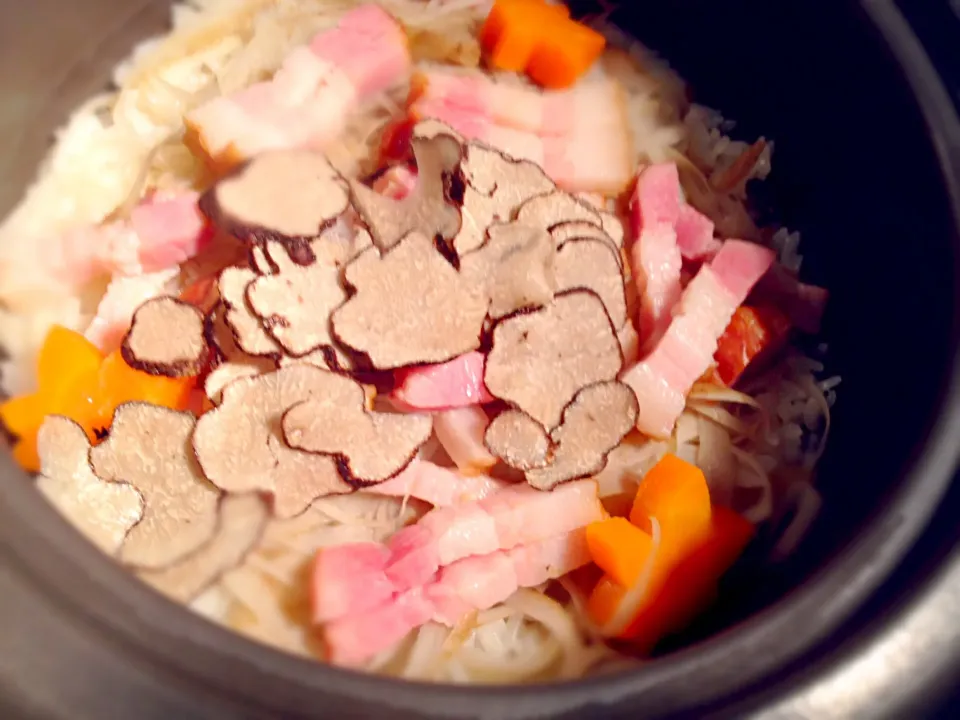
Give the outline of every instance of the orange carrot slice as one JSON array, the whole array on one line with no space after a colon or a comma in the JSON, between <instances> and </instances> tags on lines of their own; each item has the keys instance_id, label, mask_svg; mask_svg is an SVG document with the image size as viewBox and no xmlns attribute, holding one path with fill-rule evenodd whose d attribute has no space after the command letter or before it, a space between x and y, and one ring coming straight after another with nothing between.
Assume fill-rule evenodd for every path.
<instances>
[{"instance_id":1,"label":"orange carrot slice","mask_svg":"<svg viewBox=\"0 0 960 720\"><path fill-rule=\"evenodd\" d=\"M657 518L662 533L669 535L687 528L707 528L711 512L709 489L704 474L697 466L687 462L672 454L667 454L646 474L640 483L630 514L630 522L650 533L650 517Z\"/></svg>"},{"instance_id":2,"label":"orange carrot slice","mask_svg":"<svg viewBox=\"0 0 960 720\"><path fill-rule=\"evenodd\" d=\"M542 0L496 0L479 33L480 47L486 51L492 51L497 44L507 41L512 37L518 38L527 37L535 40L540 33L537 29L540 23L545 22L548 18L557 19L568 19L571 11L565 4L549 4ZM521 66L515 71L522 71L525 66Z\"/></svg>"},{"instance_id":3,"label":"orange carrot slice","mask_svg":"<svg viewBox=\"0 0 960 720\"><path fill-rule=\"evenodd\" d=\"M607 42L603 35L584 25L570 20L551 24L530 56L526 68L526 73L535 82L546 89L562 89L570 87L589 70L602 53Z\"/></svg>"},{"instance_id":4,"label":"orange carrot slice","mask_svg":"<svg viewBox=\"0 0 960 720\"><path fill-rule=\"evenodd\" d=\"M114 410L122 403L138 401L183 411L189 407L191 391L195 384L195 378L171 378L150 375L130 367L123 359L118 349L110 354L101 365L95 396L96 400L96 420L100 427L107 427L111 424Z\"/></svg>"},{"instance_id":5,"label":"orange carrot slice","mask_svg":"<svg viewBox=\"0 0 960 720\"><path fill-rule=\"evenodd\" d=\"M97 371L103 359L103 353L81 334L60 326L53 326L47 335L38 356L37 369L39 392L43 397L51 401L60 401L71 393L79 380Z\"/></svg>"},{"instance_id":6,"label":"orange carrot slice","mask_svg":"<svg viewBox=\"0 0 960 720\"><path fill-rule=\"evenodd\" d=\"M622 637L629 638L631 645L643 652L649 652L664 636L678 631L688 624L712 602L715 596L717 583L736 561L753 537L754 526L738 514L724 507L715 507L710 532L671 569L660 589L650 596Z\"/></svg>"},{"instance_id":7,"label":"orange carrot slice","mask_svg":"<svg viewBox=\"0 0 960 720\"><path fill-rule=\"evenodd\" d=\"M541 0L497 0L487 18L479 36L481 47L490 66L496 69L517 72L528 70L531 59L547 37L559 31L572 33L575 27L584 27L569 19L569 9L563 4L547 4Z\"/></svg>"},{"instance_id":8,"label":"orange carrot slice","mask_svg":"<svg viewBox=\"0 0 960 720\"><path fill-rule=\"evenodd\" d=\"M589 552L593 562L612 578L614 582L622 586L630 586L636 581L653 548L652 536L633 525L626 518L615 517L590 524L586 531L586 539Z\"/></svg>"}]
</instances>

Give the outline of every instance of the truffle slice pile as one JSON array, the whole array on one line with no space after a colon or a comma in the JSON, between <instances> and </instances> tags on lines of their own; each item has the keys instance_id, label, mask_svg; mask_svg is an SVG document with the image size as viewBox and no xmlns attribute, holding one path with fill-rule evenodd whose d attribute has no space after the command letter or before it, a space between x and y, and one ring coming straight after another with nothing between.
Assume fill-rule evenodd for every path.
<instances>
[{"instance_id":1,"label":"truffle slice pile","mask_svg":"<svg viewBox=\"0 0 960 720\"><path fill-rule=\"evenodd\" d=\"M97 477L109 482L125 482L137 489L143 498L143 517L129 531L119 552L119 560L128 565L145 569L164 568L184 558L213 537L217 522L217 509L220 493L204 476L190 447L190 441L196 421L193 415L143 403L128 403L117 407L108 438L90 451L90 466Z\"/></svg>"},{"instance_id":2,"label":"truffle slice pile","mask_svg":"<svg viewBox=\"0 0 960 720\"><path fill-rule=\"evenodd\" d=\"M617 219L558 189L539 167L462 138L442 123L426 121L416 125L411 143L417 164L417 184L406 198L397 201L340 176L321 155L307 151L270 152L250 161L205 193L201 207L219 230L248 245L249 262L223 269L218 280L219 299L202 323L196 311L167 298L142 307L124 348L142 367L172 375L207 363L203 387L214 406L198 420L190 440L201 474L219 493L262 493L271 498L273 514L288 518L301 512L315 499L383 481L400 472L432 434L428 416L373 412L369 388L359 381L369 372L382 379L405 368L440 363L489 346L484 379L489 392L508 407L490 423L485 440L490 451L541 489L596 472L635 420L636 408L616 379L623 365L621 340L630 338L621 254L622 228ZM178 337L176 344L163 344L160 336Z\"/></svg>"},{"instance_id":3,"label":"truffle slice pile","mask_svg":"<svg viewBox=\"0 0 960 720\"><path fill-rule=\"evenodd\" d=\"M126 482L108 482L94 474L89 461L90 444L82 428L67 417L51 416L45 421L38 434L38 451L41 462L41 473L36 486L58 510L84 535L105 553L115 555L120 548L127 533L143 516L144 502L139 490Z\"/></svg>"},{"instance_id":4,"label":"truffle slice pile","mask_svg":"<svg viewBox=\"0 0 960 720\"><path fill-rule=\"evenodd\" d=\"M266 503L258 495L221 495L200 474L188 440L194 424L193 416L141 403L129 403L118 408L110 437L92 450L82 428L67 418L52 415L44 423L37 438L43 465L37 487L90 541L131 568L141 579L173 599L189 603L224 573L238 566L259 539L269 515Z\"/></svg>"}]
</instances>

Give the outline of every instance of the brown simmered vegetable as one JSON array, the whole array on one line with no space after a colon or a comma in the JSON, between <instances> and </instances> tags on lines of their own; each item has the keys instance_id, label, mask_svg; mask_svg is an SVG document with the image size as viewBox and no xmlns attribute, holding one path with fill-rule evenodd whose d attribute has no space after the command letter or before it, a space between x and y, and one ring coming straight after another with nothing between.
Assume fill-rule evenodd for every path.
<instances>
[{"instance_id":1,"label":"brown simmered vegetable","mask_svg":"<svg viewBox=\"0 0 960 720\"><path fill-rule=\"evenodd\" d=\"M37 448L41 463L41 473L37 481L37 488L83 535L104 552L113 555L120 548L127 533L141 519L143 512L143 500L138 490L124 482L107 482L93 474L89 459L90 445L84 430L70 419L58 416L48 416L37 434Z\"/></svg>"},{"instance_id":2,"label":"brown simmered vegetable","mask_svg":"<svg viewBox=\"0 0 960 720\"><path fill-rule=\"evenodd\" d=\"M120 561L139 568L155 569L170 565L189 554L213 537L216 527L219 492L204 477L190 447L190 439L196 421L192 414L143 403L124 403L116 409L108 438L90 451L90 463L95 474L107 481L128 483L140 491L144 502L143 518L129 532L119 552Z\"/></svg>"},{"instance_id":3,"label":"brown simmered vegetable","mask_svg":"<svg viewBox=\"0 0 960 720\"><path fill-rule=\"evenodd\" d=\"M353 485L367 485L387 480L404 469L432 434L432 420L428 414L404 414L373 412L367 409L367 399L363 386L351 379L327 373L327 386L322 395L293 406L284 415L282 423L284 437L291 447L334 457L345 480Z\"/></svg>"},{"instance_id":4,"label":"brown simmered vegetable","mask_svg":"<svg viewBox=\"0 0 960 720\"><path fill-rule=\"evenodd\" d=\"M365 355L374 368L386 370L422 363L436 363L446 361L477 348L488 302L482 288L467 283L424 234L413 232L381 256L374 248L367 251L346 266L345 279L357 292L332 314L332 328L335 339L348 348Z\"/></svg>"},{"instance_id":5,"label":"brown simmered vegetable","mask_svg":"<svg viewBox=\"0 0 960 720\"><path fill-rule=\"evenodd\" d=\"M513 468L526 471L547 466L552 460L552 443L546 431L536 420L520 410L509 409L502 412L493 419L485 432L484 442L488 450Z\"/></svg>"},{"instance_id":6,"label":"brown simmered vegetable","mask_svg":"<svg viewBox=\"0 0 960 720\"><path fill-rule=\"evenodd\" d=\"M303 149L269 151L261 154L218 182L200 198L200 209L212 222L226 232L246 242L280 241L290 246L297 259L309 260L309 256L303 254L305 243L318 236L349 207L349 197L346 183L321 153Z\"/></svg>"},{"instance_id":7,"label":"brown simmered vegetable","mask_svg":"<svg viewBox=\"0 0 960 720\"><path fill-rule=\"evenodd\" d=\"M343 481L332 458L289 448L282 438L281 418L290 407L324 393L329 384L328 377L331 373L307 364L296 364L265 374L236 380L223 388L221 404L200 417L193 436L193 447L205 477L224 491L238 493L258 490L273 493L273 513L280 517L291 517L303 512L314 499L322 496L350 492L353 488Z\"/></svg>"},{"instance_id":8,"label":"brown simmered vegetable","mask_svg":"<svg viewBox=\"0 0 960 720\"><path fill-rule=\"evenodd\" d=\"M621 369L622 357L615 330L601 300L595 293L585 290L575 290L557 294L552 303L536 311L512 315L498 322L493 331L492 348L487 357L484 382L490 393L527 413L545 428L551 430L560 423L563 410L581 388L597 382L613 380Z\"/></svg>"},{"instance_id":9,"label":"brown simmered vegetable","mask_svg":"<svg viewBox=\"0 0 960 720\"><path fill-rule=\"evenodd\" d=\"M340 281L342 254L336 245L321 238L310 245L316 260L307 266L293 262L279 243L267 243L266 255L277 270L273 275L256 277L247 288L246 296L249 306L260 319L267 331L290 356L301 357L321 348L333 349L329 318L332 311L346 300L347 294Z\"/></svg>"},{"instance_id":10,"label":"brown simmered vegetable","mask_svg":"<svg viewBox=\"0 0 960 720\"><path fill-rule=\"evenodd\" d=\"M536 196L553 191L556 187L540 167L531 162L514 160L497 151L477 143L469 143L464 148L464 158L461 163L459 175L464 193L462 205L462 226L453 243L455 250L462 256L478 248L483 244L487 228L496 222L509 222L518 208L526 201Z\"/></svg>"},{"instance_id":11,"label":"brown simmered vegetable","mask_svg":"<svg viewBox=\"0 0 960 720\"><path fill-rule=\"evenodd\" d=\"M602 229L602 222L597 211L583 201L568 193L561 190L556 190L530 198L519 207L516 213L517 222L539 228L549 232L562 223L573 222L585 222Z\"/></svg>"},{"instance_id":12,"label":"brown simmered vegetable","mask_svg":"<svg viewBox=\"0 0 960 720\"><path fill-rule=\"evenodd\" d=\"M496 319L522 308L538 307L546 304L552 299L557 288L556 253L553 240L543 231L514 223L492 225L487 232L487 239L482 247L463 257L461 264L461 274L467 282L484 288L490 300L489 317Z\"/></svg>"},{"instance_id":13,"label":"brown simmered vegetable","mask_svg":"<svg viewBox=\"0 0 960 720\"><path fill-rule=\"evenodd\" d=\"M553 227L550 233L558 249L562 248L565 243L572 240L591 239L604 242L609 245L616 258L618 265L622 268L622 259L619 246L615 242L604 230L591 223L581 220L561 223Z\"/></svg>"},{"instance_id":14,"label":"brown simmered vegetable","mask_svg":"<svg viewBox=\"0 0 960 720\"><path fill-rule=\"evenodd\" d=\"M122 356L128 365L153 375L161 375L174 378L195 376L200 373L208 357L208 349L204 334L204 317L198 308L172 297L164 296L149 300L138 308L134 314L130 329L124 337L121 347Z\"/></svg>"},{"instance_id":15,"label":"brown simmered vegetable","mask_svg":"<svg viewBox=\"0 0 960 720\"><path fill-rule=\"evenodd\" d=\"M614 326L619 330L627 320L626 302L623 277L617 260L618 254L608 243L597 240L580 239L567 241L556 254L556 274L558 290L566 290L580 288L591 290L600 297Z\"/></svg>"},{"instance_id":16,"label":"brown simmered vegetable","mask_svg":"<svg viewBox=\"0 0 960 720\"><path fill-rule=\"evenodd\" d=\"M385 196L358 182L351 180L350 187L354 207L369 230L374 242L381 251L389 250L412 231L419 231L430 237L440 237L449 241L457 235L461 222L459 209L448 196L447 187L460 163L462 150L460 142L451 135L439 133L429 138L415 135L411 142L418 169L416 186L404 199L398 200Z\"/></svg>"},{"instance_id":17,"label":"brown simmered vegetable","mask_svg":"<svg viewBox=\"0 0 960 720\"><path fill-rule=\"evenodd\" d=\"M563 482L593 476L605 468L607 454L614 449L634 426L639 411L636 396L628 386L616 381L597 383L583 388L564 411L562 424L551 433L554 449L552 464L526 472L527 481L535 488L548 490Z\"/></svg>"},{"instance_id":18,"label":"brown simmered vegetable","mask_svg":"<svg viewBox=\"0 0 960 720\"><path fill-rule=\"evenodd\" d=\"M259 276L253 270L237 267L228 267L222 271L218 284L219 291L224 308L223 320L230 329L238 348L249 355L276 358L282 354L280 346L265 330L260 320L249 307L246 296L247 287Z\"/></svg>"},{"instance_id":19,"label":"brown simmered vegetable","mask_svg":"<svg viewBox=\"0 0 960 720\"><path fill-rule=\"evenodd\" d=\"M270 512L263 499L255 493L236 495L226 495L220 501L217 527L213 538L194 552L169 567L155 570L140 570L137 574L140 579L171 599L186 603L194 599L226 572L238 566L259 540L264 530Z\"/></svg>"}]
</instances>

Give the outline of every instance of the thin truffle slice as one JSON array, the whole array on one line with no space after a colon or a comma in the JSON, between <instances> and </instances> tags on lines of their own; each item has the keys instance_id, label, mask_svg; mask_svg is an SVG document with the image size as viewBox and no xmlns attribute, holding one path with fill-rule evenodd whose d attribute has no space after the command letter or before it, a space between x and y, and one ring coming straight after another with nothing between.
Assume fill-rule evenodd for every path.
<instances>
[{"instance_id":1,"label":"thin truffle slice","mask_svg":"<svg viewBox=\"0 0 960 720\"><path fill-rule=\"evenodd\" d=\"M387 480L402 471L412 460L431 435L433 422L428 414L407 414L372 412L367 409L367 398L363 386L351 379L328 373L326 390L321 395L293 406L285 414L282 421L284 438L291 447L335 457L342 476L352 485L368 485Z\"/></svg>"},{"instance_id":2,"label":"thin truffle slice","mask_svg":"<svg viewBox=\"0 0 960 720\"><path fill-rule=\"evenodd\" d=\"M159 375L174 378L195 376L200 373L208 357L208 349L204 334L204 318L199 308L172 297L164 296L146 301L135 311L130 328L123 340L121 347L122 356L128 365L153 375Z\"/></svg>"},{"instance_id":3,"label":"thin truffle slice","mask_svg":"<svg viewBox=\"0 0 960 720\"><path fill-rule=\"evenodd\" d=\"M549 490L561 483L595 475L604 469L608 453L615 448L634 426L638 413L637 399L629 387L619 382L601 382L583 388L564 411L562 424L550 434L555 446L552 463L546 467L527 471L526 477L529 484L540 490Z\"/></svg>"},{"instance_id":4,"label":"thin truffle slice","mask_svg":"<svg viewBox=\"0 0 960 720\"><path fill-rule=\"evenodd\" d=\"M349 199L346 183L322 154L304 149L269 151L259 155L217 183L202 196L199 203L200 210L218 227L241 240L250 243L277 240L291 247L291 254L306 262L310 261L306 243L318 236L349 207Z\"/></svg>"},{"instance_id":5,"label":"thin truffle slice","mask_svg":"<svg viewBox=\"0 0 960 720\"><path fill-rule=\"evenodd\" d=\"M590 290L575 290L558 294L550 305L533 312L516 314L500 321L493 330L492 348L487 358L484 381L490 393L524 411L550 431L560 423L563 410L581 388L591 384L615 379L622 366L621 350L615 330L599 297Z\"/></svg>"},{"instance_id":6,"label":"thin truffle slice","mask_svg":"<svg viewBox=\"0 0 960 720\"><path fill-rule=\"evenodd\" d=\"M467 282L484 287L490 301L488 316L497 319L520 309L537 307L550 303L558 286L556 268L556 252L552 238L541 230L513 223L493 225L488 229L485 245L462 258L461 273Z\"/></svg>"},{"instance_id":7,"label":"thin truffle slice","mask_svg":"<svg viewBox=\"0 0 960 720\"><path fill-rule=\"evenodd\" d=\"M453 243L454 249L462 256L478 248L483 244L487 229L495 222L509 222L518 208L526 201L536 196L553 191L556 187L539 166L527 161L518 161L488 147L475 143L469 143L464 150L464 159L460 166L459 177L463 187L462 226Z\"/></svg>"},{"instance_id":8,"label":"thin truffle slice","mask_svg":"<svg viewBox=\"0 0 960 720\"><path fill-rule=\"evenodd\" d=\"M245 364L236 362L225 362L214 369L206 376L203 389L206 396L213 404L218 405L222 400L222 392L225 387L238 379L256 376L267 370L260 370L254 365Z\"/></svg>"},{"instance_id":9,"label":"thin truffle slice","mask_svg":"<svg viewBox=\"0 0 960 720\"><path fill-rule=\"evenodd\" d=\"M613 241L619 248L624 248L625 232L623 224L619 217L613 213L601 210L600 209L599 213L603 230Z\"/></svg>"},{"instance_id":10,"label":"thin truffle slice","mask_svg":"<svg viewBox=\"0 0 960 720\"><path fill-rule=\"evenodd\" d=\"M282 353L279 345L267 332L259 319L249 307L246 296L247 287L259 277L253 270L237 267L228 267L223 270L218 281L218 287L224 307L224 321L231 330L237 346L244 352L251 355L278 359Z\"/></svg>"},{"instance_id":11,"label":"thin truffle slice","mask_svg":"<svg viewBox=\"0 0 960 720\"><path fill-rule=\"evenodd\" d=\"M208 543L170 567L156 570L141 570L137 574L140 579L173 600L186 603L194 599L226 572L238 566L259 540L264 530L269 514L268 506L258 494L225 495L220 502L216 533Z\"/></svg>"},{"instance_id":12,"label":"thin truffle slice","mask_svg":"<svg viewBox=\"0 0 960 720\"><path fill-rule=\"evenodd\" d=\"M369 230L374 242L381 251L389 250L412 231L419 231L432 238L439 237L449 241L457 235L461 225L460 210L447 195L447 188L453 173L460 164L462 149L459 141L451 135L439 133L429 138L414 136L411 142L418 169L416 186L403 200L397 200L381 194L356 181L351 181L350 188L354 207Z\"/></svg>"},{"instance_id":13,"label":"thin truffle slice","mask_svg":"<svg viewBox=\"0 0 960 720\"><path fill-rule=\"evenodd\" d=\"M557 285L560 290L579 288L591 290L600 297L614 326L619 330L627 320L625 288L616 253L608 243L596 240L579 239L567 241L557 253L556 262Z\"/></svg>"},{"instance_id":14,"label":"thin truffle slice","mask_svg":"<svg viewBox=\"0 0 960 720\"><path fill-rule=\"evenodd\" d=\"M91 469L89 458L90 444L83 429L70 419L58 416L48 416L37 434L37 448L41 463L41 473L37 481L37 488L80 532L105 553L113 555L119 550L128 531L143 517L143 499L137 489L126 483L109 483L96 476Z\"/></svg>"},{"instance_id":15,"label":"thin truffle slice","mask_svg":"<svg viewBox=\"0 0 960 720\"><path fill-rule=\"evenodd\" d=\"M90 462L95 473L105 480L126 482L138 489L145 501L142 520L130 530L119 552L119 559L125 564L140 568L156 569L167 566L183 558L212 538L216 530L219 493L203 476L188 443L196 422L193 414L137 402L121 404L115 412L110 432L105 441L90 451Z\"/></svg>"},{"instance_id":16,"label":"thin truffle slice","mask_svg":"<svg viewBox=\"0 0 960 720\"><path fill-rule=\"evenodd\" d=\"M280 517L290 517L300 514L318 497L351 492L353 488L343 481L332 458L308 453L288 447L282 439L281 419L286 410L296 404L323 394L329 386L329 372L307 364L296 364L262 375L237 380L223 388L221 404L200 417L193 436L194 451L205 476L218 487L228 492L240 493L257 490L272 493L274 514Z\"/></svg>"},{"instance_id":17,"label":"thin truffle slice","mask_svg":"<svg viewBox=\"0 0 960 720\"><path fill-rule=\"evenodd\" d=\"M552 460L552 443L546 431L537 421L522 411L508 408L492 420L484 435L484 442L488 450L513 468L525 471L546 467Z\"/></svg>"},{"instance_id":18,"label":"thin truffle slice","mask_svg":"<svg viewBox=\"0 0 960 720\"><path fill-rule=\"evenodd\" d=\"M340 279L343 258L339 248L331 242L326 242L321 238L310 245L316 260L305 267L292 261L285 250L277 243L267 243L266 255L276 268L276 274L256 278L246 289L247 302L255 314L259 316L268 333L292 356L301 357L321 348L333 349L329 318L332 311L346 300L347 296Z\"/></svg>"},{"instance_id":19,"label":"thin truffle slice","mask_svg":"<svg viewBox=\"0 0 960 720\"><path fill-rule=\"evenodd\" d=\"M618 265L622 268L623 262L620 246L602 229L588 222L580 220L564 222L554 226L550 233L559 251L567 241L582 239L591 239L604 242L609 245L617 260Z\"/></svg>"},{"instance_id":20,"label":"thin truffle slice","mask_svg":"<svg viewBox=\"0 0 960 720\"><path fill-rule=\"evenodd\" d=\"M346 347L366 356L373 367L384 370L415 364L436 363L446 361L477 348L487 308L487 300L483 290L466 282L425 235L414 231L381 257L373 248L346 266L345 279L357 292L331 315L334 337Z\"/></svg>"},{"instance_id":21,"label":"thin truffle slice","mask_svg":"<svg viewBox=\"0 0 960 720\"><path fill-rule=\"evenodd\" d=\"M559 190L554 191L531 198L522 204L516 212L516 218L517 222L539 228L549 232L562 223L573 222L585 222L602 229L602 221L597 211L581 200L569 193Z\"/></svg>"}]
</instances>

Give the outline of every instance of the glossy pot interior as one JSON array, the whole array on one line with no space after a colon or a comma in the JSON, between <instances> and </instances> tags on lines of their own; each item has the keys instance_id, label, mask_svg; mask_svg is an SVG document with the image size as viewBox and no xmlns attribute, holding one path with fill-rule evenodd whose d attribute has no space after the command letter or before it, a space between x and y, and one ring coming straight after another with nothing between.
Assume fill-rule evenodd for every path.
<instances>
[{"instance_id":1,"label":"glossy pot interior","mask_svg":"<svg viewBox=\"0 0 960 720\"><path fill-rule=\"evenodd\" d=\"M691 82L696 99L739 121L735 135L772 138L776 144L772 177L758 192L785 225L803 231L804 277L833 291L825 329L829 369L843 376L829 449L822 463L819 484L824 496L823 514L795 559L774 569L745 563L730 580L722 604L674 646L687 646L634 674L528 691L435 689L378 681L287 658L216 630L143 589L77 539L5 460L0 485L0 535L2 542L0 628L7 637L0 668L0 694L80 718L106 717L122 708L129 717L209 716L217 710L246 715L410 715L507 717L599 711L648 716L717 706L759 684L768 685L810 654L877 586L916 536L949 480L956 454L948 434L957 432L955 369L957 246L949 178L941 167L944 135L935 144L913 91L873 21L854 3L675 2L625 4L611 19L661 53ZM110 67L138 41L165 26L168 3L142 0L35 0L0 5L0 135L6 142L0 165L0 213L15 203L67 109L106 84ZM27 638L52 637L57 649L39 647ZM872 15L887 13L886 3L872 2ZM928 96L928 119L937 113Z\"/></svg>"}]
</instances>

